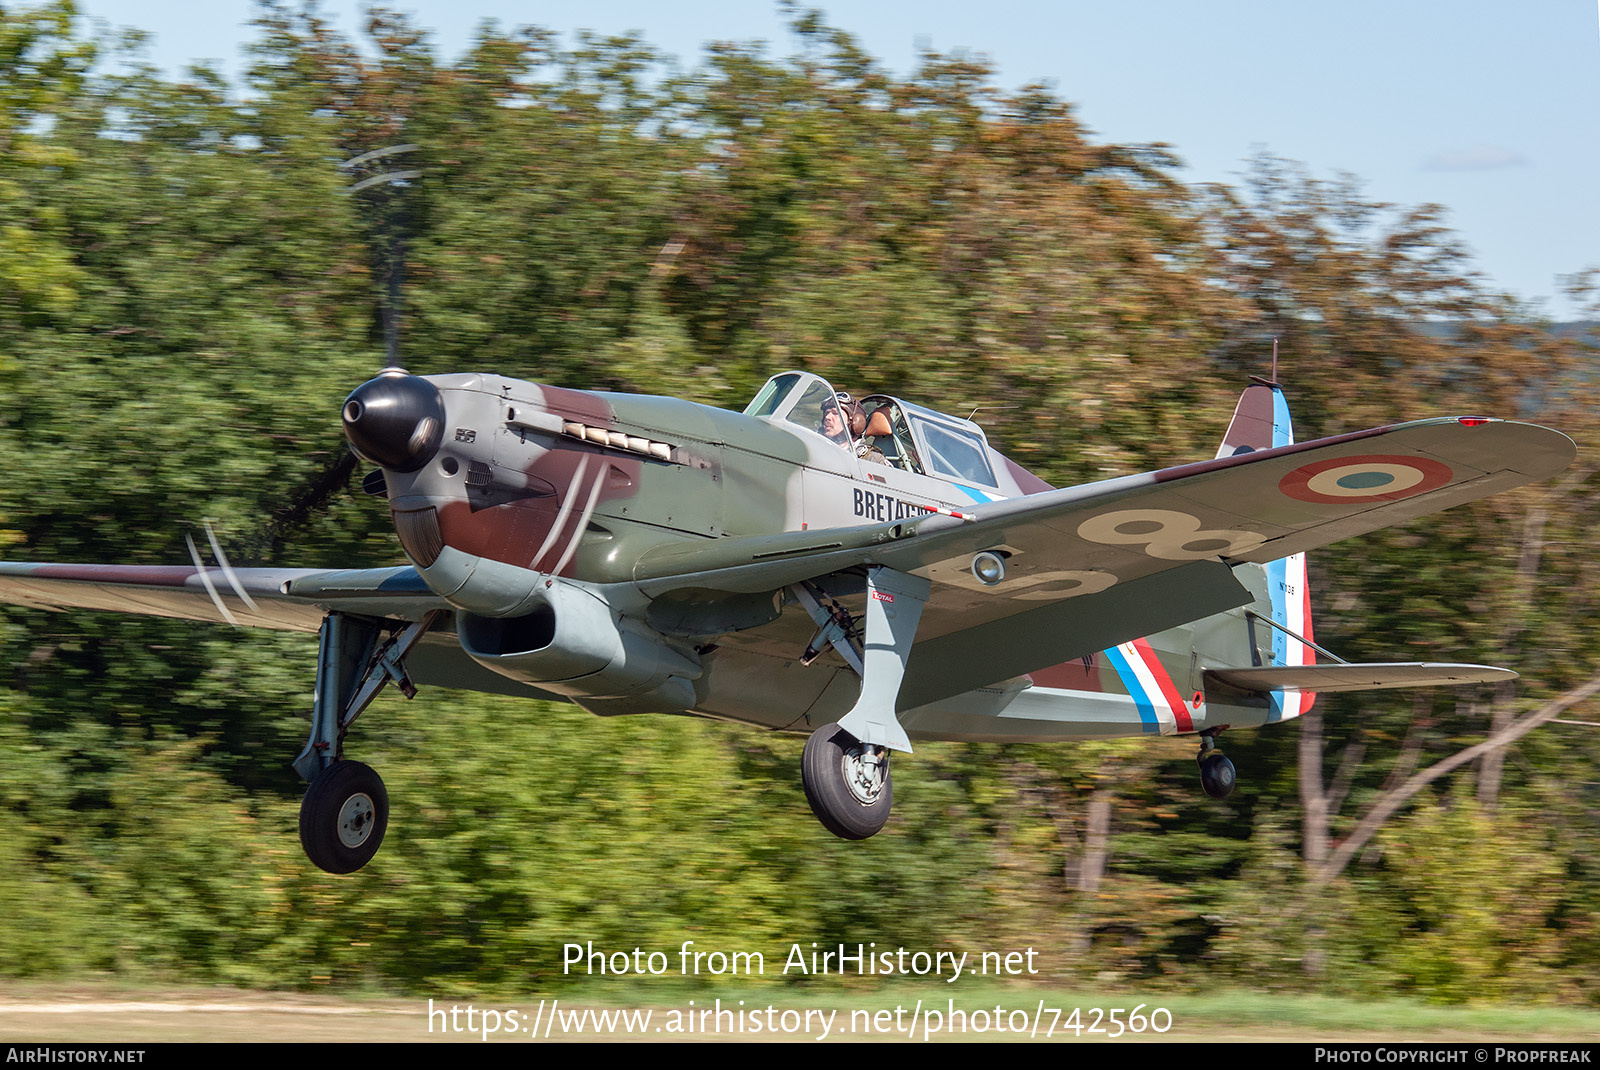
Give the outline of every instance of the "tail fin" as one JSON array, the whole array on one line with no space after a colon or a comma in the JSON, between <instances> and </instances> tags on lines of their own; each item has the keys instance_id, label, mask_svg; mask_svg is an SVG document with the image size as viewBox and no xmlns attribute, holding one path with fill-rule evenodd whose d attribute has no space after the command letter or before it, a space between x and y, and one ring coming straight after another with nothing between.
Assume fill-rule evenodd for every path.
<instances>
[{"instance_id":1,"label":"tail fin","mask_svg":"<svg viewBox=\"0 0 1600 1070\"><path fill-rule=\"evenodd\" d=\"M1287 405L1280 388L1276 383L1252 376L1252 381L1242 394L1217 455L1221 458L1292 444L1293 436Z\"/></svg>"},{"instance_id":2,"label":"tail fin","mask_svg":"<svg viewBox=\"0 0 1600 1070\"><path fill-rule=\"evenodd\" d=\"M1280 387L1275 383L1255 377L1242 394L1218 452L1218 458L1292 444L1294 440L1288 406ZM1301 553L1269 563L1266 568L1273 620L1286 630L1314 641L1305 555ZM1280 666L1308 666L1316 662L1314 649L1275 628L1272 633L1272 664ZM1291 719L1310 710L1315 700L1314 692L1271 692L1272 708L1271 721Z\"/></svg>"}]
</instances>

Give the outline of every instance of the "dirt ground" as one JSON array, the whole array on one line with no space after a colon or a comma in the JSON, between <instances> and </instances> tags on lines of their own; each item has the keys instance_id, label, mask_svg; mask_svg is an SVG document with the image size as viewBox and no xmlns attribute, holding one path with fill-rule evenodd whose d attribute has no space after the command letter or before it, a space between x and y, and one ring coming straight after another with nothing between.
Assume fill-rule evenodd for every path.
<instances>
[{"instance_id":1,"label":"dirt ground","mask_svg":"<svg viewBox=\"0 0 1600 1070\"><path fill-rule=\"evenodd\" d=\"M481 1009L495 1008L501 1030L487 1037L489 1043L616 1041L815 1041L821 1038L820 1015L835 1010L825 1040L923 1041L925 1029L886 1029L867 1036L850 1028L852 1014L876 1016L899 1004L893 997L830 1006L828 1000L778 1002L777 1013L789 1013L781 1028L765 1027L717 1030L703 1019L685 1030L683 1015L705 1013L712 1003L702 996L692 1011L684 1003L634 1006L577 1001L435 1000L431 1016L428 999L375 998L216 989L132 989L110 982L73 985L10 985L0 992L0 1043L58 1043L136 1046L141 1043L483 1042ZM1579 1022L1546 1023L1485 1021L1468 1010L1421 1013L1403 1028L1390 1021L1293 1021L1294 1013L1277 1022L1232 1020L1222 1007L1177 1009L1166 1032L1123 1036L1119 1041L1386 1043L1594 1041L1600 1036L1588 1014ZM985 1019L983 1031L939 1029L931 1039L965 1041L1047 1040L1043 1033L1000 1028L1006 1020ZM633 1029L588 1018L572 1029L544 1029L554 1019L552 1003L568 1016L597 1011L651 1012L648 1024L633 1018ZM1010 1015L1028 1016L1035 1002L1016 995ZM1107 1035L1075 1037L1058 1029L1054 1043L1113 1039ZM745 1013L759 1015L769 1002L753 999ZM465 1010L476 1002L470 1028ZM506 1018L514 1006L519 1018Z\"/></svg>"}]
</instances>

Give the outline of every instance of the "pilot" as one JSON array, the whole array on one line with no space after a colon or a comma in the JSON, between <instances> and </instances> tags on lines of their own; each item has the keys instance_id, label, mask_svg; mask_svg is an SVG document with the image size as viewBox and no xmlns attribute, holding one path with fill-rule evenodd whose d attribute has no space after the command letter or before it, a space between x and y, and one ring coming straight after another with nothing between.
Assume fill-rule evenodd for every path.
<instances>
[{"instance_id":1,"label":"pilot","mask_svg":"<svg viewBox=\"0 0 1600 1070\"><path fill-rule=\"evenodd\" d=\"M855 453L858 457L886 464L883 454L862 435L867 430L868 420L864 406L847 392L841 391L834 396L824 399L822 406L822 420L821 433L847 451Z\"/></svg>"},{"instance_id":2,"label":"pilot","mask_svg":"<svg viewBox=\"0 0 1600 1070\"><path fill-rule=\"evenodd\" d=\"M823 435L847 450L853 449L852 433L857 434L865 427L864 414L860 405L849 393L842 391L823 400L821 407L822 423L819 429ZM860 427L854 426L859 418Z\"/></svg>"}]
</instances>

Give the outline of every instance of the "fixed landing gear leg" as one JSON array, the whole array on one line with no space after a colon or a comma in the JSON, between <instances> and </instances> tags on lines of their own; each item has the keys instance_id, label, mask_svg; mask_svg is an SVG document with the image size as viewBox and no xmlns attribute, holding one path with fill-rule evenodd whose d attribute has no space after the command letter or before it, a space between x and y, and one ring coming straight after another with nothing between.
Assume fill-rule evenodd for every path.
<instances>
[{"instance_id":1,"label":"fixed landing gear leg","mask_svg":"<svg viewBox=\"0 0 1600 1070\"><path fill-rule=\"evenodd\" d=\"M821 726L808 740L802 759L802 784L813 812L827 830L844 839L864 839L878 833L889 817L893 794L889 765L890 750L912 751L909 739L897 718L896 703L923 606L931 589L928 580L879 567L868 571L864 642L860 653L861 693L853 709L838 723Z\"/></svg>"},{"instance_id":2,"label":"fixed landing gear leg","mask_svg":"<svg viewBox=\"0 0 1600 1070\"><path fill-rule=\"evenodd\" d=\"M913 749L896 713L896 702L924 604L930 593L929 580L880 567L868 570L865 637L862 655L862 683L860 695L854 707L839 723L839 727L862 742L908 752Z\"/></svg>"},{"instance_id":3,"label":"fixed landing gear leg","mask_svg":"<svg viewBox=\"0 0 1600 1070\"><path fill-rule=\"evenodd\" d=\"M438 617L433 613L384 639L385 626L379 620L332 612L325 617L319 636L319 657L310 738L292 765L310 784L300 809L300 841L310 861L330 873L349 873L364 866L381 846L388 820L388 797L380 776L368 766L343 758L343 741L351 723L392 679L410 699L416 691L404 669L404 657Z\"/></svg>"}]
</instances>

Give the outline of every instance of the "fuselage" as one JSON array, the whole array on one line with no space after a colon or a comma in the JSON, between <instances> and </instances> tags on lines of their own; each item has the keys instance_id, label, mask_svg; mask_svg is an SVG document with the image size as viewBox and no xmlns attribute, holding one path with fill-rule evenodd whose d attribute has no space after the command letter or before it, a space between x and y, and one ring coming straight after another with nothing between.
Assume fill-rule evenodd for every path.
<instances>
[{"instance_id":1,"label":"fuselage","mask_svg":"<svg viewBox=\"0 0 1600 1070\"><path fill-rule=\"evenodd\" d=\"M460 645L480 664L539 693L571 699L598 713L691 712L782 729L805 730L843 715L860 689L855 673L833 654L800 664L815 624L785 590L751 598L653 606L633 585L667 562L714 553L719 540L871 525L1046 490L1049 486L991 448L976 425L882 395L864 399L879 435L838 433L824 418L833 388L815 376L797 372L775 377L743 414L673 398L570 390L485 374L380 377L353 393L344 413L352 444L383 467L385 492L402 545L428 587L456 608ZM1256 599L1251 606L901 713L911 738L1011 741L1195 732L1220 724L1258 724L1282 714L1271 700L1258 695L1207 696L1201 675L1209 665L1250 665L1271 657L1271 634L1247 625L1246 610L1272 616L1274 601L1266 568L1250 565L1235 572ZM972 576L933 574L934 583L971 584ZM859 594L846 580L836 591L844 604Z\"/></svg>"},{"instance_id":2,"label":"fuselage","mask_svg":"<svg viewBox=\"0 0 1600 1070\"><path fill-rule=\"evenodd\" d=\"M385 467L388 498L405 548L435 591L452 600L463 593L456 574L483 561L597 583L627 582L653 550L685 547L722 537L841 527L912 516L937 508L957 509L1049 487L989 447L975 425L908 406L930 426L962 432L982 451L986 466L960 479L864 458L823 436L817 413L752 416L672 398L569 390L487 375L465 374L425 377L439 392L445 414L442 440L427 463L408 473ZM453 551L443 563L436 552Z\"/></svg>"}]
</instances>

